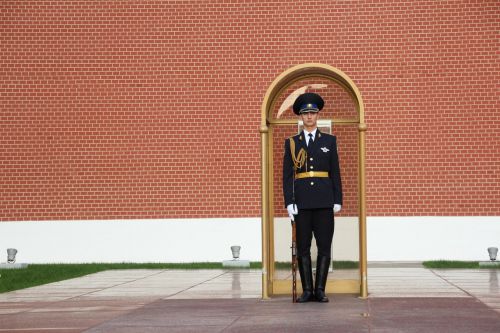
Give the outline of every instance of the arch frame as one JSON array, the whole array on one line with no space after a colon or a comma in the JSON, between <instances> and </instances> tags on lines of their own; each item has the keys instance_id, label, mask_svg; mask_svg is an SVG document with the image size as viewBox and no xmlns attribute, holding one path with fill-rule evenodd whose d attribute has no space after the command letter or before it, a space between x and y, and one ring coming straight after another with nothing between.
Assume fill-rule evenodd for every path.
<instances>
[{"instance_id":1,"label":"arch frame","mask_svg":"<svg viewBox=\"0 0 500 333\"><path fill-rule=\"evenodd\" d=\"M359 297L364 298L368 297L367 278L367 243L366 220L366 188L365 157L366 153L365 138L367 127L365 121L363 100L360 92L356 85L344 72L327 64L315 63L306 63L294 66L281 73L271 84L267 90L261 106L261 123L259 132L261 136L261 209L262 265L262 299L268 299L273 292L273 276L274 268L270 269L274 261L272 249L274 244L274 232L271 227L274 213L272 193L273 181L270 177L270 170L272 170L272 127L284 124L295 124L297 120L278 120L272 119L272 111L277 100L284 90L299 80L311 77L320 77L328 79L342 87L351 97L355 104L357 111L358 119L333 119L339 125L358 124L358 196L359 202L358 213L359 235L359 270L360 278L356 286L359 290ZM350 284L346 280L344 285Z\"/></svg>"}]
</instances>

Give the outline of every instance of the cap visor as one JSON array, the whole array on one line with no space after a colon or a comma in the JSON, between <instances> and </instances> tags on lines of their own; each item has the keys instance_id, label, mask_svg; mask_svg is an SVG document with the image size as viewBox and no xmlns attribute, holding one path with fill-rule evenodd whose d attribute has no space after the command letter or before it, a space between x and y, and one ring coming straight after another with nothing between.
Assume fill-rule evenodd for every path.
<instances>
[{"instance_id":1,"label":"cap visor","mask_svg":"<svg viewBox=\"0 0 500 333\"><path fill-rule=\"evenodd\" d=\"M320 111L317 109L303 109L305 110L300 110L299 114L312 113L317 113Z\"/></svg>"}]
</instances>

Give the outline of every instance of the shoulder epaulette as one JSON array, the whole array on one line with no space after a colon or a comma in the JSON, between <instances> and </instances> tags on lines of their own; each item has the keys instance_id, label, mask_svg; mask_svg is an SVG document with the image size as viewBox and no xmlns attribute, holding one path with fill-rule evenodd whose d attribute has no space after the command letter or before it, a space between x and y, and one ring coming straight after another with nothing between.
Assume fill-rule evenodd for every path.
<instances>
[{"instance_id":1,"label":"shoulder epaulette","mask_svg":"<svg viewBox=\"0 0 500 333\"><path fill-rule=\"evenodd\" d=\"M289 137L287 139L298 137L300 138L300 133L298 134L296 134Z\"/></svg>"}]
</instances>

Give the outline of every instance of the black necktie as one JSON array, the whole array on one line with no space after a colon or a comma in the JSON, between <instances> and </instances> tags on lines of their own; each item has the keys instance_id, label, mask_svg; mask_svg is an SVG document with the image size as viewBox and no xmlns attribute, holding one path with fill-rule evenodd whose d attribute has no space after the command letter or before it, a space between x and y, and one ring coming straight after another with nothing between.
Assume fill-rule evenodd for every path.
<instances>
[{"instance_id":1,"label":"black necktie","mask_svg":"<svg viewBox=\"0 0 500 333\"><path fill-rule=\"evenodd\" d=\"M309 136L308 147L313 143L313 137L312 133L309 133L308 136Z\"/></svg>"}]
</instances>

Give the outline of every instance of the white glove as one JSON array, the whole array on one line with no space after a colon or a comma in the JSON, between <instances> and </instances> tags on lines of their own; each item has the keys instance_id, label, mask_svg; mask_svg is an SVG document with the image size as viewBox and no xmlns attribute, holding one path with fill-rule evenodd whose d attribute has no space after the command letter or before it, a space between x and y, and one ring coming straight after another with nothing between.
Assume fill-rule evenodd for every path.
<instances>
[{"instance_id":1,"label":"white glove","mask_svg":"<svg viewBox=\"0 0 500 333\"><path fill-rule=\"evenodd\" d=\"M333 211L334 213L338 213L341 209L341 205L338 204L334 204Z\"/></svg>"},{"instance_id":2,"label":"white glove","mask_svg":"<svg viewBox=\"0 0 500 333\"><path fill-rule=\"evenodd\" d=\"M298 210L296 204L289 204L287 207L288 214L291 220L294 221L294 215L296 215L298 214Z\"/></svg>"}]
</instances>

